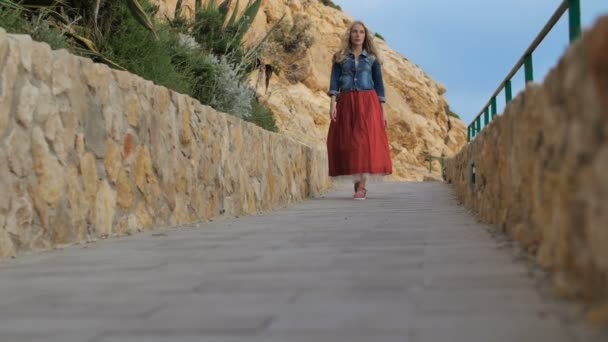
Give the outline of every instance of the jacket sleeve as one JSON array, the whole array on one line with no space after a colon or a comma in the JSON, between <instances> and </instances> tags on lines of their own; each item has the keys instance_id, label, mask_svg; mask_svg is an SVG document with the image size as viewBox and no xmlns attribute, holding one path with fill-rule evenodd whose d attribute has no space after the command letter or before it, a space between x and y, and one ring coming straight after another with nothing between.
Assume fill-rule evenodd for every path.
<instances>
[{"instance_id":1,"label":"jacket sleeve","mask_svg":"<svg viewBox=\"0 0 608 342\"><path fill-rule=\"evenodd\" d=\"M334 62L332 65L331 78L330 83L330 87L328 93L329 96L336 96L340 93L339 88L338 82L341 75L341 68L339 64Z\"/></svg>"},{"instance_id":2,"label":"jacket sleeve","mask_svg":"<svg viewBox=\"0 0 608 342\"><path fill-rule=\"evenodd\" d=\"M374 84L375 91L376 91L381 103L385 103L386 102L384 85L381 67L381 66L377 59L372 66L372 77Z\"/></svg>"}]
</instances>

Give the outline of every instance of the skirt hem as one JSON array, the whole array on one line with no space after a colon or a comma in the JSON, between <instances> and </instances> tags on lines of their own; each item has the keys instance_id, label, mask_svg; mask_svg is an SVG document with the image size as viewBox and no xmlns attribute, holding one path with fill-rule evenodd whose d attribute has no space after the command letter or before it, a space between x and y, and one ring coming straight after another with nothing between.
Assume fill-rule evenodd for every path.
<instances>
[{"instance_id":1,"label":"skirt hem","mask_svg":"<svg viewBox=\"0 0 608 342\"><path fill-rule=\"evenodd\" d=\"M333 176L329 176L332 180L340 182L356 182L360 181L364 179L368 182L376 183L377 182L386 182L391 180L391 175L393 174L387 173L358 173L360 174L341 175Z\"/></svg>"}]
</instances>

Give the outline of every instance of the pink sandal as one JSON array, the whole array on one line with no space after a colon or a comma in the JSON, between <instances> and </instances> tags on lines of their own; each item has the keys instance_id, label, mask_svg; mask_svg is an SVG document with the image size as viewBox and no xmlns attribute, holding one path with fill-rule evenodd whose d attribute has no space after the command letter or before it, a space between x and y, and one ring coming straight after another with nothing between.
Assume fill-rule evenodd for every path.
<instances>
[{"instance_id":1,"label":"pink sandal","mask_svg":"<svg viewBox=\"0 0 608 342\"><path fill-rule=\"evenodd\" d=\"M356 182L355 185L355 193L353 197L353 199L358 200L365 200L366 198L367 190L364 188L358 190L359 182Z\"/></svg>"},{"instance_id":2,"label":"pink sandal","mask_svg":"<svg viewBox=\"0 0 608 342\"><path fill-rule=\"evenodd\" d=\"M353 199L358 200L365 200L366 198L366 192L363 190L359 190L361 191L357 191L354 196Z\"/></svg>"}]
</instances>

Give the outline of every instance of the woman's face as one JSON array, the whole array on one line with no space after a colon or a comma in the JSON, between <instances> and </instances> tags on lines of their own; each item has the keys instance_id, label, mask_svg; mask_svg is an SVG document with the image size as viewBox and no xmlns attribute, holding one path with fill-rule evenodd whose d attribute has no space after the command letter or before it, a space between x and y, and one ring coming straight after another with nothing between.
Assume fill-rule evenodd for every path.
<instances>
[{"instance_id":1,"label":"woman's face","mask_svg":"<svg viewBox=\"0 0 608 342\"><path fill-rule=\"evenodd\" d=\"M366 32L365 34L365 29L362 25L358 24L355 24L352 28L350 34L350 40L352 45L355 46L362 46L365 40Z\"/></svg>"}]
</instances>

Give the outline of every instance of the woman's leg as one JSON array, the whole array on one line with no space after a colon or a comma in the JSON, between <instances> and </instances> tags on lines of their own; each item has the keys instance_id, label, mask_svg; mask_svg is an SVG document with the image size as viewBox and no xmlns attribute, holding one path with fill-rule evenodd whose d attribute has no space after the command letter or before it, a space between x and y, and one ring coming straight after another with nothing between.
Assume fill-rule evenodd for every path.
<instances>
[{"instance_id":1,"label":"woman's leg","mask_svg":"<svg viewBox=\"0 0 608 342\"><path fill-rule=\"evenodd\" d=\"M354 199L359 200L363 200L366 198L366 194L367 190L365 189L365 185L366 179L364 174L359 174L355 176L356 181L355 182L355 190Z\"/></svg>"},{"instance_id":2,"label":"woman's leg","mask_svg":"<svg viewBox=\"0 0 608 342\"><path fill-rule=\"evenodd\" d=\"M357 174L353 176L354 190L355 192L365 189L366 181L365 175L361 174Z\"/></svg>"},{"instance_id":3,"label":"woman's leg","mask_svg":"<svg viewBox=\"0 0 608 342\"><path fill-rule=\"evenodd\" d=\"M365 190L366 190L366 179L364 175L363 176L362 174L361 179L359 183L360 189Z\"/></svg>"}]
</instances>

